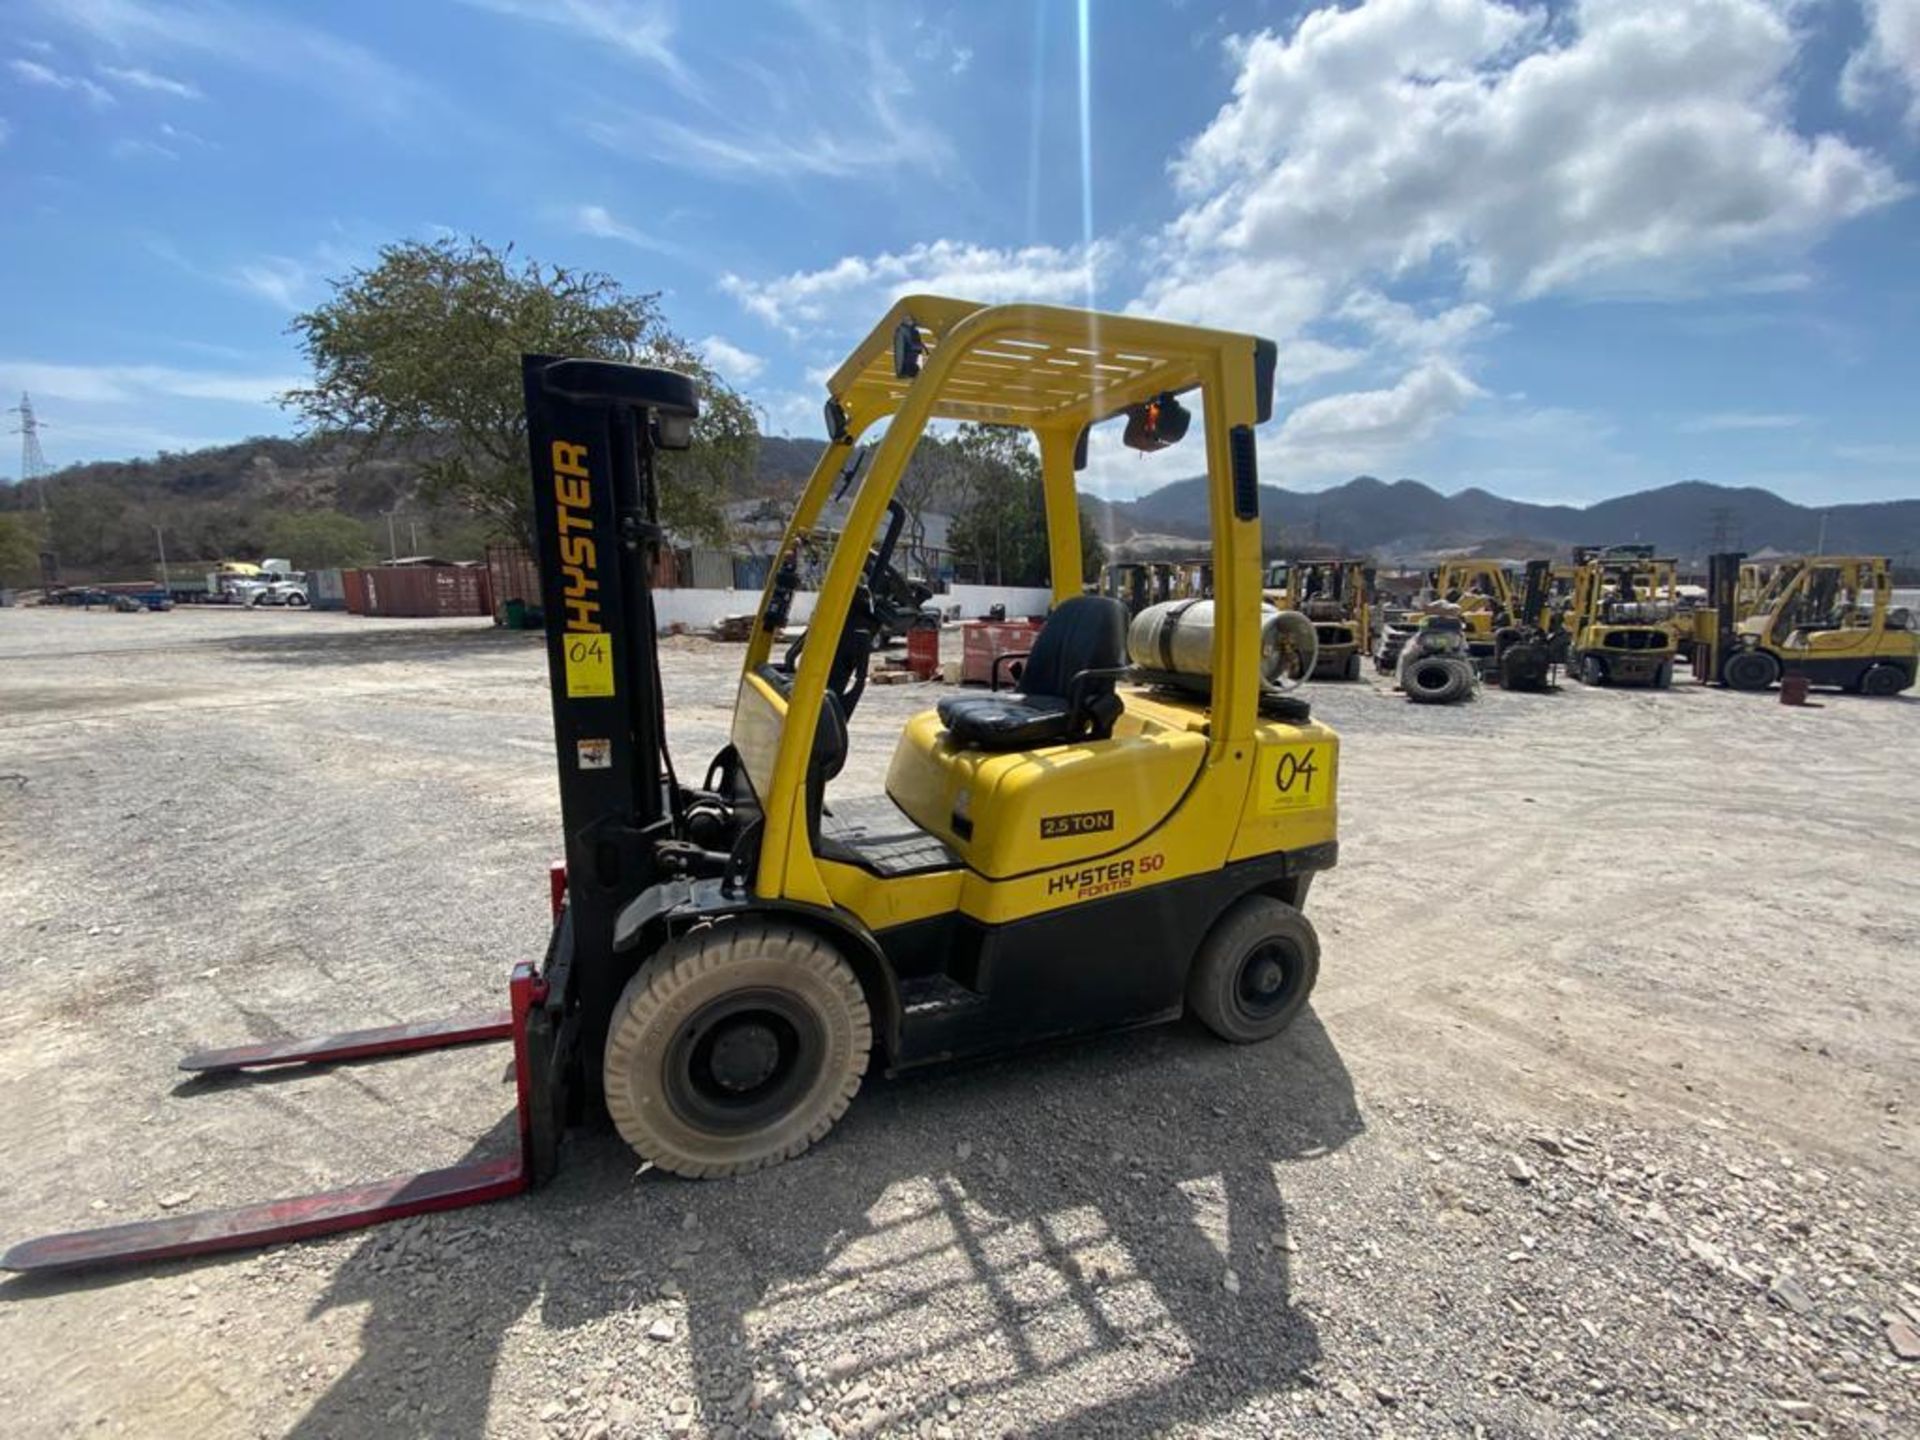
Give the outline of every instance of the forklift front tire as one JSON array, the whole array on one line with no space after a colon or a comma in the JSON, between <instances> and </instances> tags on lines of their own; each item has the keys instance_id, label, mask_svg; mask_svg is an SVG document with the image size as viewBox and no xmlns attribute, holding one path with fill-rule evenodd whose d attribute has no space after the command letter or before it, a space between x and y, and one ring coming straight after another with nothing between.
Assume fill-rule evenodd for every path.
<instances>
[{"instance_id":1,"label":"forklift front tire","mask_svg":"<svg viewBox=\"0 0 1920 1440\"><path fill-rule=\"evenodd\" d=\"M1318 974L1319 944L1313 927L1299 910L1270 896L1256 895L1240 899L1223 914L1203 941L1189 976L1187 996L1189 1010L1220 1038L1240 1045L1268 1039L1286 1029L1305 1007Z\"/></svg>"},{"instance_id":2,"label":"forklift front tire","mask_svg":"<svg viewBox=\"0 0 1920 1440\"><path fill-rule=\"evenodd\" d=\"M1723 674L1725 682L1729 688L1742 691L1764 691L1776 683L1780 674L1780 665L1773 655L1763 650L1746 650L1730 655L1724 663Z\"/></svg>"},{"instance_id":3,"label":"forklift front tire","mask_svg":"<svg viewBox=\"0 0 1920 1440\"><path fill-rule=\"evenodd\" d=\"M822 1138L848 1107L866 1071L871 1048L871 1016L859 982L845 960L828 941L802 927L747 919L699 928L671 942L639 968L616 1005L605 1049L604 1079L607 1108L618 1132L642 1158L670 1172L692 1178L738 1175L795 1157Z\"/></svg>"}]
</instances>

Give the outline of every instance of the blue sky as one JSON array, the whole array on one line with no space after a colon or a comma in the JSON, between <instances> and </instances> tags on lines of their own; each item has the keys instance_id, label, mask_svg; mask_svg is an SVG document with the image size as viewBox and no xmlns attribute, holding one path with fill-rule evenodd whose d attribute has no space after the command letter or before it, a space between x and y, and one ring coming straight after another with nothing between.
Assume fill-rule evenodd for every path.
<instances>
[{"instance_id":1,"label":"blue sky","mask_svg":"<svg viewBox=\"0 0 1920 1440\"><path fill-rule=\"evenodd\" d=\"M1808 504L1920 495L1920 0L1610 0L1535 8L1477 0L1372 0L1358 6L1168 3L673 3L669 0L339 0L326 6L186 0L14 0L0 51L0 256L7 276L0 393L33 392L51 461L134 455L290 429L270 397L301 377L286 321L386 240L463 232L661 292L671 321L756 401L774 431L817 434L821 376L894 295L912 289L1131 308L1273 335L1281 345L1280 411L1262 436L1264 476L1310 489L1362 472L1574 503L1686 478L1763 485ZM1110 494L1131 494L1194 468L1184 448L1147 461L1104 449L1091 477Z\"/></svg>"}]
</instances>

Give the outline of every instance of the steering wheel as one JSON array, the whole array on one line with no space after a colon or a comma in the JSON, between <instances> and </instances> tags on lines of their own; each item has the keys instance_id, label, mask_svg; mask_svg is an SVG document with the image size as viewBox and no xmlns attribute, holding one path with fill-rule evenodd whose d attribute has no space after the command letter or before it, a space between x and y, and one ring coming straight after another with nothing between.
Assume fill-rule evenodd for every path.
<instances>
[{"instance_id":1,"label":"steering wheel","mask_svg":"<svg viewBox=\"0 0 1920 1440\"><path fill-rule=\"evenodd\" d=\"M915 612L925 592L892 567L892 559L907 516L904 508L896 498L888 503L889 523L879 545L870 553L857 586L827 680L827 690L839 697L844 716L850 719L866 687L872 652L898 615L900 595L913 598ZM792 641L780 667L790 674L796 670L811 629Z\"/></svg>"}]
</instances>

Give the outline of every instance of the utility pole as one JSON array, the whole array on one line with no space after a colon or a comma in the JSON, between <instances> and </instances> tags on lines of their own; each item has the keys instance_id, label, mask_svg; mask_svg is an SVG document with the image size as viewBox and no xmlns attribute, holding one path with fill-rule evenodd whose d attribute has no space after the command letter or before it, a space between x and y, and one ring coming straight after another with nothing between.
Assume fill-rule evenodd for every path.
<instances>
[{"instance_id":1,"label":"utility pole","mask_svg":"<svg viewBox=\"0 0 1920 1440\"><path fill-rule=\"evenodd\" d=\"M389 554L390 562L397 560L397 544L395 528L395 521L396 509L391 509L385 512L389 530Z\"/></svg>"},{"instance_id":2,"label":"utility pole","mask_svg":"<svg viewBox=\"0 0 1920 1440\"><path fill-rule=\"evenodd\" d=\"M156 536L162 579L164 588L171 590L170 579L164 546L164 536L162 527L156 523L152 527Z\"/></svg>"},{"instance_id":3,"label":"utility pole","mask_svg":"<svg viewBox=\"0 0 1920 1440\"><path fill-rule=\"evenodd\" d=\"M1822 555L1826 554L1826 541L1828 517L1828 511L1822 511L1820 517L1819 531L1815 549L1816 554Z\"/></svg>"}]
</instances>

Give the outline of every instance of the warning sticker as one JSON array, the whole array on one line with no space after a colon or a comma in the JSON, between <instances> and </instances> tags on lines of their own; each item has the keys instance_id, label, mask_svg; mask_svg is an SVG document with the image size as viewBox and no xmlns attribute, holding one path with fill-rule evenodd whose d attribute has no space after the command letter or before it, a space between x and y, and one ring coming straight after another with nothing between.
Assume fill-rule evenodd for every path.
<instances>
[{"instance_id":1,"label":"warning sticker","mask_svg":"<svg viewBox=\"0 0 1920 1440\"><path fill-rule=\"evenodd\" d=\"M564 668L566 692L570 699L612 697L615 693L612 659L608 637L605 633L567 633L564 642Z\"/></svg>"},{"instance_id":2,"label":"warning sticker","mask_svg":"<svg viewBox=\"0 0 1920 1440\"><path fill-rule=\"evenodd\" d=\"M1269 814L1326 807L1332 801L1334 774L1333 748L1331 742L1320 741L1261 750L1260 757L1261 774L1256 775L1255 784L1260 787L1260 813Z\"/></svg>"},{"instance_id":3,"label":"warning sticker","mask_svg":"<svg viewBox=\"0 0 1920 1440\"><path fill-rule=\"evenodd\" d=\"M611 740L606 738L581 738L577 742L578 767L583 770L611 769L612 765Z\"/></svg>"}]
</instances>

